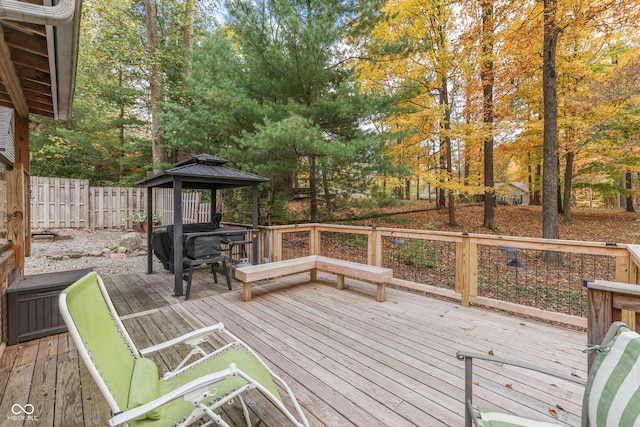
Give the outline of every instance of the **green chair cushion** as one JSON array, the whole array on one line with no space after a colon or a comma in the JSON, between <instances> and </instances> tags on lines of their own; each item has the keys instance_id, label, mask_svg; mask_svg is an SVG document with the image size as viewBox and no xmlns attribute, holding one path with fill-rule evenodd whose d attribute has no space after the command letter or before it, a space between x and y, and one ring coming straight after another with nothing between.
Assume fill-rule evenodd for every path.
<instances>
[{"instance_id":1,"label":"green chair cushion","mask_svg":"<svg viewBox=\"0 0 640 427\"><path fill-rule=\"evenodd\" d=\"M596 348L598 354L593 365L585 392L588 405L588 414L590 425L595 427L615 425L624 426L638 425L640 421L640 361L640 335L623 326L621 326L612 340Z\"/></svg>"},{"instance_id":2,"label":"green chair cushion","mask_svg":"<svg viewBox=\"0 0 640 427\"><path fill-rule=\"evenodd\" d=\"M559 424L544 422L503 412L483 408L479 408L482 420L485 427L545 427L558 426Z\"/></svg>"},{"instance_id":3,"label":"green chair cushion","mask_svg":"<svg viewBox=\"0 0 640 427\"><path fill-rule=\"evenodd\" d=\"M149 402L159 397L159 385L160 383L158 369L154 362L146 358L141 358L136 360L134 365L128 401L128 409L132 409ZM155 409L138 418L143 419L147 418L153 420L158 420L160 417L160 409Z\"/></svg>"}]
</instances>

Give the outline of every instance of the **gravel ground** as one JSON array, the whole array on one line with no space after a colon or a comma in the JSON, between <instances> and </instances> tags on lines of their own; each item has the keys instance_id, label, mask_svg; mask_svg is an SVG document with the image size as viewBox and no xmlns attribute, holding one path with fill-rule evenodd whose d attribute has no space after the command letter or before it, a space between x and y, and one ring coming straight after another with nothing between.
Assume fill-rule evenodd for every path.
<instances>
[{"instance_id":1,"label":"gravel ground","mask_svg":"<svg viewBox=\"0 0 640 427\"><path fill-rule=\"evenodd\" d=\"M36 237L31 240L31 256L26 258L25 265L25 275L30 275L50 272L70 270L82 268L92 268L101 275L114 274L141 273L146 272L147 259L146 254L146 238L142 238L143 247L139 250L131 253L123 253L119 251L121 239L127 232L123 231L103 230L95 230L57 229L53 231L58 237L54 240ZM154 256L154 271L162 271L162 266Z\"/></svg>"}]
</instances>

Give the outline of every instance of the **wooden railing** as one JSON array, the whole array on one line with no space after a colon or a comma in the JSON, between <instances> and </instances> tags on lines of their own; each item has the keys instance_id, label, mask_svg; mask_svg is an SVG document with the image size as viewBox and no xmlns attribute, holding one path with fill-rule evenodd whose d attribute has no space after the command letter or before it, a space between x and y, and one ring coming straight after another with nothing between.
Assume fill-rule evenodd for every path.
<instances>
[{"instance_id":1,"label":"wooden railing","mask_svg":"<svg viewBox=\"0 0 640 427\"><path fill-rule=\"evenodd\" d=\"M640 331L640 289L636 284L630 284L598 280L584 282L588 289L589 310L588 315L588 343L592 345L601 343L612 323L617 321L621 321L628 325L632 330ZM596 355L592 352L589 356L589 365L590 367Z\"/></svg>"},{"instance_id":2,"label":"wooden railing","mask_svg":"<svg viewBox=\"0 0 640 427\"><path fill-rule=\"evenodd\" d=\"M639 272L640 266L640 245L626 245L629 253L631 268L629 274L629 283L640 284L640 276Z\"/></svg>"},{"instance_id":3,"label":"wooden railing","mask_svg":"<svg viewBox=\"0 0 640 427\"><path fill-rule=\"evenodd\" d=\"M363 227L321 224L305 224L300 225L266 227L262 228L262 260L274 261L308 255L323 255L385 267L394 268L394 278L390 281L391 285L458 300L464 305L480 305L580 327L587 327L587 291L581 284L585 278L637 284L640 261L640 245L556 240L390 228Z\"/></svg>"}]
</instances>

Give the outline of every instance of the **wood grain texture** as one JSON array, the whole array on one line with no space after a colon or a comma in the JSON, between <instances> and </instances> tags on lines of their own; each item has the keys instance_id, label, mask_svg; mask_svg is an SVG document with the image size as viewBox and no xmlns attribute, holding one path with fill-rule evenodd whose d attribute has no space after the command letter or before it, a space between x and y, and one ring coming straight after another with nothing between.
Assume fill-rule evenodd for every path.
<instances>
[{"instance_id":1,"label":"wood grain texture","mask_svg":"<svg viewBox=\"0 0 640 427\"><path fill-rule=\"evenodd\" d=\"M129 313L123 322L140 348L155 344L202 326L220 321L259 353L266 363L292 387L312 426L455 426L463 424L464 364L456 359L455 351L465 349L525 361L586 378L587 358L581 351L587 344L587 334L546 324L455 303L387 287L387 303L379 304L373 300L378 290L368 283L346 278L346 290L335 289L333 275L318 271L317 283L310 283L306 273L296 274L255 286L256 299L249 303L241 302L241 287L234 281L234 291L212 289L206 270L194 281L194 289L201 288L200 296L187 300L171 297L171 281L162 275L130 275L104 279L109 290L119 311ZM50 420L52 407L54 425L106 425L110 413L66 334L7 347L0 360L0 416L4 416L16 399L33 400L44 419ZM582 391L578 386L501 366L478 363L475 367L475 403L550 421L549 409L555 409L559 420L569 425L579 425ZM257 393L250 393L246 400L253 420L263 426L279 427L289 425L275 409ZM186 347L179 348L153 357L162 370L188 351ZM225 406L223 417L234 426L242 421L239 405Z\"/></svg>"}]
</instances>

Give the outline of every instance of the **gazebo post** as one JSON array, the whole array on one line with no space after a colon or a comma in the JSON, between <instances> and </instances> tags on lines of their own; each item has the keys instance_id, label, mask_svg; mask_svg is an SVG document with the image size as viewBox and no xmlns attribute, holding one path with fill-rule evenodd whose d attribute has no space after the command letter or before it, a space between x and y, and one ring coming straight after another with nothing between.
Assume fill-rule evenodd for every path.
<instances>
[{"instance_id":1,"label":"gazebo post","mask_svg":"<svg viewBox=\"0 0 640 427\"><path fill-rule=\"evenodd\" d=\"M252 221L252 225L253 229L251 233L252 233L252 261L253 265L258 265L258 225L259 209L258 192L258 188L257 184L253 184L253 198Z\"/></svg>"},{"instance_id":2,"label":"gazebo post","mask_svg":"<svg viewBox=\"0 0 640 427\"><path fill-rule=\"evenodd\" d=\"M174 236L173 247L174 286L174 297L183 296L183 243L182 239L183 233L182 202L182 180L178 179L175 179L173 189L173 199L174 223L173 232Z\"/></svg>"},{"instance_id":3,"label":"gazebo post","mask_svg":"<svg viewBox=\"0 0 640 427\"><path fill-rule=\"evenodd\" d=\"M216 188L211 188L211 197L210 216L212 222L214 218L214 216L216 213L217 196L217 192Z\"/></svg>"},{"instance_id":4,"label":"gazebo post","mask_svg":"<svg viewBox=\"0 0 640 427\"><path fill-rule=\"evenodd\" d=\"M153 274L153 260L152 239L152 235L153 231L151 226L147 226L147 274ZM152 195L153 191L152 187L147 187L146 197L146 201L148 217L148 225L152 219L153 205L152 207L153 200Z\"/></svg>"}]
</instances>

